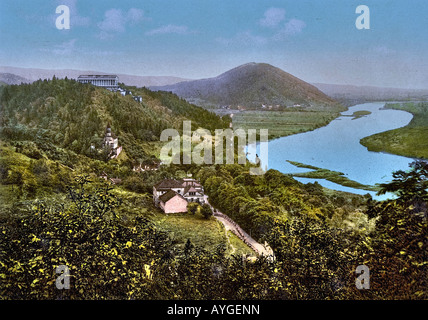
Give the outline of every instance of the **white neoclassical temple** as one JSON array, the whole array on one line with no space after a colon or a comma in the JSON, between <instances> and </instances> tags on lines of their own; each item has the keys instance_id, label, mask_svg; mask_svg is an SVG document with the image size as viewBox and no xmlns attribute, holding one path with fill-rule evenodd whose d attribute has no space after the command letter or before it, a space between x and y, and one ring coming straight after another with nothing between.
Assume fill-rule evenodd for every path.
<instances>
[{"instance_id":1,"label":"white neoclassical temple","mask_svg":"<svg viewBox=\"0 0 428 320\"><path fill-rule=\"evenodd\" d=\"M112 90L116 90L119 88L118 83L119 79L117 75L80 75L77 80L78 82L83 83L90 83L94 85Z\"/></svg>"}]
</instances>

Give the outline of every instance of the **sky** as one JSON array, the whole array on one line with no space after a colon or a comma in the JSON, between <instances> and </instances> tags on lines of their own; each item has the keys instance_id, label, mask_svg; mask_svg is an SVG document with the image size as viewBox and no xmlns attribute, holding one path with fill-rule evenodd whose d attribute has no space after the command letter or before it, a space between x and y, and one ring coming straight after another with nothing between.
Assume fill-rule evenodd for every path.
<instances>
[{"instance_id":1,"label":"sky","mask_svg":"<svg viewBox=\"0 0 428 320\"><path fill-rule=\"evenodd\" d=\"M66 69L89 70L146 76L174 76L191 79L214 77L230 69L249 62L269 63L307 82L428 89L428 1L424 0L276 0L108 0L0 0L0 66L52 69ZM70 10L70 29L60 29L56 28L56 21L61 14L55 12L59 5L66 5ZM366 5L370 11L370 29L358 29L355 22L362 13L355 13L358 5Z\"/></svg>"}]
</instances>

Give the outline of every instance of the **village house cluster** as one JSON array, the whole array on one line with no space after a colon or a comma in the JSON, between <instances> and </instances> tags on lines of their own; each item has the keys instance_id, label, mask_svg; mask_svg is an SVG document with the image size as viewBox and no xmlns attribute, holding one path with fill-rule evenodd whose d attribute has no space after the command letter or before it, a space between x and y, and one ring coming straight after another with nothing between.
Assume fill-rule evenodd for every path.
<instances>
[{"instance_id":1,"label":"village house cluster","mask_svg":"<svg viewBox=\"0 0 428 320\"><path fill-rule=\"evenodd\" d=\"M189 202L195 202L201 204L205 204L205 198L203 186L196 179L188 178L179 180L173 179L164 179L153 186L153 202L166 213L178 213L187 211L187 206Z\"/></svg>"}]
</instances>

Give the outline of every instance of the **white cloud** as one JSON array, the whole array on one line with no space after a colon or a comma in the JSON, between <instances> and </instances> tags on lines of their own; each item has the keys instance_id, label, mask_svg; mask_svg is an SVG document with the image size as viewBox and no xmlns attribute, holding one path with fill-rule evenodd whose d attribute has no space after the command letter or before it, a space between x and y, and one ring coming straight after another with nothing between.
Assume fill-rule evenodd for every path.
<instances>
[{"instance_id":1,"label":"white cloud","mask_svg":"<svg viewBox=\"0 0 428 320\"><path fill-rule=\"evenodd\" d=\"M285 24L284 33L288 35L292 35L300 33L306 27L306 23L304 21L296 19L292 19Z\"/></svg>"},{"instance_id":2,"label":"white cloud","mask_svg":"<svg viewBox=\"0 0 428 320\"><path fill-rule=\"evenodd\" d=\"M169 34L181 34L179 35L193 34L197 32L190 30L187 26L183 26L173 25L169 24L171 25L166 25L146 32L146 35L150 35Z\"/></svg>"},{"instance_id":3,"label":"white cloud","mask_svg":"<svg viewBox=\"0 0 428 320\"><path fill-rule=\"evenodd\" d=\"M285 10L280 8L270 8L264 12L264 17L258 21L261 26L267 27L271 27L270 28L278 26L280 22L282 22L285 18Z\"/></svg>"},{"instance_id":4,"label":"white cloud","mask_svg":"<svg viewBox=\"0 0 428 320\"><path fill-rule=\"evenodd\" d=\"M259 20L258 25L269 28L269 34L265 34L260 36L249 31L237 33L234 37L228 38L219 37L215 40L220 44L227 45L239 44L242 45L256 45L261 46L271 42L284 40L290 36L292 36L302 32L306 25L304 21L295 18L286 21L285 13L285 9L277 8L270 8L265 11L263 18Z\"/></svg>"},{"instance_id":5,"label":"white cloud","mask_svg":"<svg viewBox=\"0 0 428 320\"><path fill-rule=\"evenodd\" d=\"M144 15L144 11L140 9L135 8L131 8L128 12L127 15L127 19L132 23L137 23L145 19Z\"/></svg>"},{"instance_id":6,"label":"white cloud","mask_svg":"<svg viewBox=\"0 0 428 320\"><path fill-rule=\"evenodd\" d=\"M125 13L120 9L111 9L105 12L104 18L98 25L100 32L98 35L100 39L106 39L114 37L115 34L125 32L127 24L136 24L141 21L145 19L143 10L135 8L132 8Z\"/></svg>"},{"instance_id":7,"label":"white cloud","mask_svg":"<svg viewBox=\"0 0 428 320\"><path fill-rule=\"evenodd\" d=\"M125 30L125 23L126 21L123 15L122 10L118 9L111 9L107 11L106 11L104 16L104 20L98 24L99 29L103 32L124 32Z\"/></svg>"},{"instance_id":8,"label":"white cloud","mask_svg":"<svg viewBox=\"0 0 428 320\"><path fill-rule=\"evenodd\" d=\"M306 27L306 23L304 21L296 19L292 19L287 22L284 25L273 37L274 40L282 40L288 37L289 36L295 35L302 32L305 27Z\"/></svg>"}]
</instances>

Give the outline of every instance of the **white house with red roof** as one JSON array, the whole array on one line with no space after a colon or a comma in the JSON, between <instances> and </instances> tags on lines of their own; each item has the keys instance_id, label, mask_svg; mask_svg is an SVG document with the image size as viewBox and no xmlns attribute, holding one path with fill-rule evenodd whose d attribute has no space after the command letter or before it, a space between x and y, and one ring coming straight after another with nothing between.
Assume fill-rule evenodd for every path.
<instances>
[{"instance_id":1,"label":"white house with red roof","mask_svg":"<svg viewBox=\"0 0 428 320\"><path fill-rule=\"evenodd\" d=\"M161 181L153 186L153 200L156 206L160 207L165 213L187 212L187 202L196 202L201 204L205 203L203 186L197 180L189 178L188 178L178 180L174 179L165 179Z\"/></svg>"}]
</instances>

